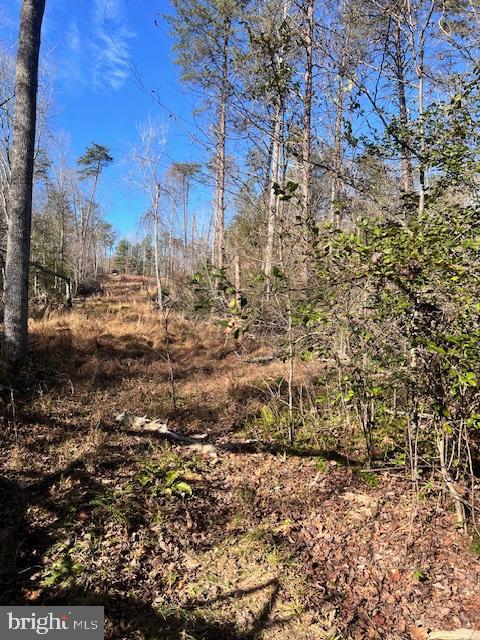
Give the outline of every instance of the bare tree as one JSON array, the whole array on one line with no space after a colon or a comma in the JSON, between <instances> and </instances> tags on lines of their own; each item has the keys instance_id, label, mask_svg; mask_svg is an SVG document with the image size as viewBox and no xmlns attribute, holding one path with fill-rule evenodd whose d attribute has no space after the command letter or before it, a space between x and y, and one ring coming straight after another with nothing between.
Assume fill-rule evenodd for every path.
<instances>
[{"instance_id":1,"label":"bare tree","mask_svg":"<svg viewBox=\"0 0 480 640\"><path fill-rule=\"evenodd\" d=\"M10 158L13 118L15 71L15 58L6 52L0 49L0 204L1 216L0 223L2 226L2 237L8 223L8 190L10 178Z\"/></svg>"},{"instance_id":2,"label":"bare tree","mask_svg":"<svg viewBox=\"0 0 480 640\"><path fill-rule=\"evenodd\" d=\"M224 19L224 27L222 49L221 83L219 94L218 119L216 137L217 144L215 161L216 183L214 214L214 233L212 257L213 266L221 270L224 265L225 240L224 235L225 201L226 155L226 119L227 103L229 92L229 54L230 27L231 19L227 14Z\"/></svg>"},{"instance_id":3,"label":"bare tree","mask_svg":"<svg viewBox=\"0 0 480 640\"><path fill-rule=\"evenodd\" d=\"M161 224L160 211L162 188L161 184L162 180L160 173L166 139L166 127L162 124L150 120L146 124L137 126L139 145L132 150L132 156L136 169L133 182L137 184L147 196L149 205L148 213L153 223L153 235L155 274L157 285L157 303L159 308L163 309L163 290L161 274L159 237Z\"/></svg>"},{"instance_id":4,"label":"bare tree","mask_svg":"<svg viewBox=\"0 0 480 640\"><path fill-rule=\"evenodd\" d=\"M305 14L305 54L306 52L304 80L305 84L304 91L304 126L302 144L302 179L303 201L303 222L306 227L306 225L311 215L311 178L312 174L311 155L311 151L312 137L311 128L313 93L313 51L314 29L314 18L315 0L306 0L306 5L303 9Z\"/></svg>"},{"instance_id":5,"label":"bare tree","mask_svg":"<svg viewBox=\"0 0 480 640\"><path fill-rule=\"evenodd\" d=\"M172 178L177 178L181 192L183 211L183 237L185 269L191 268L193 263L194 228L194 219L191 220L191 233L189 234L190 221L189 218L189 198L192 179L200 172L201 166L199 163L187 162L174 162L170 168L169 172Z\"/></svg>"},{"instance_id":6,"label":"bare tree","mask_svg":"<svg viewBox=\"0 0 480 640\"><path fill-rule=\"evenodd\" d=\"M27 353L28 341L28 312L29 268L33 178L35 143L38 76L41 29L45 7L45 0L23 0L20 22L19 40L16 67L15 93L14 138L11 155L11 171L9 201L9 216L5 279L5 310L4 320L5 342L5 353L8 360L13 363L21 361Z\"/></svg>"},{"instance_id":7,"label":"bare tree","mask_svg":"<svg viewBox=\"0 0 480 640\"><path fill-rule=\"evenodd\" d=\"M415 73L417 77L416 89L417 93L417 108L419 119L419 144L420 160L418 169L419 177L419 200L418 207L419 213L423 212L425 205L425 197L428 184L428 169L425 155L426 147L424 118L425 110L425 85L427 72L425 64L426 45L428 36L428 30L431 25L435 9L435 0L420 0L416 3L406 0L406 19L408 31L408 35Z\"/></svg>"},{"instance_id":8,"label":"bare tree","mask_svg":"<svg viewBox=\"0 0 480 640\"><path fill-rule=\"evenodd\" d=\"M80 177L83 179L91 178L92 182L90 195L87 202L85 210L82 205L81 212L81 229L80 252L78 270L78 278L81 279L86 275L86 257L94 236L93 227L93 219L95 208L95 197L99 179L103 169L112 163L114 159L110 156L108 147L94 143L88 147L85 153L76 161L80 168Z\"/></svg>"},{"instance_id":9,"label":"bare tree","mask_svg":"<svg viewBox=\"0 0 480 640\"><path fill-rule=\"evenodd\" d=\"M403 131L407 132L409 121L407 104L405 86L406 82L405 63L404 38L401 15L398 14L394 16L395 25L394 30L394 65L397 88L399 108L399 120ZM411 158L411 154L408 145L403 145L401 153L402 181L404 192L409 193L413 192L414 187L413 172Z\"/></svg>"}]
</instances>

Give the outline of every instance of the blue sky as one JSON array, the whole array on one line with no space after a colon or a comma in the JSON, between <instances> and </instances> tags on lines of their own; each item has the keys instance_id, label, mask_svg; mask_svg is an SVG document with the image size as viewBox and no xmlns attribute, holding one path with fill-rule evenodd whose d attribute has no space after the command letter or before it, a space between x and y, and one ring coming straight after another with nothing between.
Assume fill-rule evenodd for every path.
<instances>
[{"instance_id":1,"label":"blue sky","mask_svg":"<svg viewBox=\"0 0 480 640\"><path fill-rule=\"evenodd\" d=\"M135 236L139 218L145 207L145 200L127 183L129 148L137 139L136 126L150 119L158 120L168 125L168 137L165 153L165 166L172 161L206 161L206 150L194 140L198 134L192 112L201 105L201 99L179 83L178 70L174 64L168 27L161 14L169 10L167 0L46 0L42 45L42 55L53 83L53 107L51 111L50 128L68 133L71 140L72 164L92 141L109 146L116 163L105 172L100 196L109 220L120 235ZM0 40L7 49L14 52L18 29L20 0L0 0ZM192 189L191 205L198 219L208 224L211 194L209 187L198 185Z\"/></svg>"}]
</instances>

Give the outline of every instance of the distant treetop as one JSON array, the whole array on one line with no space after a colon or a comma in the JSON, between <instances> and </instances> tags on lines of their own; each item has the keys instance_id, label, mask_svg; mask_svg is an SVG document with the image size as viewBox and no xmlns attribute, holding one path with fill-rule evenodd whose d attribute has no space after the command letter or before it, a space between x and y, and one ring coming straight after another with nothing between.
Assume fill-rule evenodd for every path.
<instances>
[{"instance_id":1,"label":"distant treetop","mask_svg":"<svg viewBox=\"0 0 480 640\"><path fill-rule=\"evenodd\" d=\"M113 157L110 155L108 147L93 142L86 150L84 154L78 158L77 163L80 167L80 174L83 179L91 176L97 175L107 166L113 162Z\"/></svg>"}]
</instances>

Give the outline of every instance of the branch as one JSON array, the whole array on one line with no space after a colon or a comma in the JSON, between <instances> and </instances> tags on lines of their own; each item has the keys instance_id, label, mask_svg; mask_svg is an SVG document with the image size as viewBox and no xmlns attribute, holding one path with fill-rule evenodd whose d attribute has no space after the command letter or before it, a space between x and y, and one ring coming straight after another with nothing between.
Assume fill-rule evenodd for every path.
<instances>
[{"instance_id":1,"label":"branch","mask_svg":"<svg viewBox=\"0 0 480 640\"><path fill-rule=\"evenodd\" d=\"M43 272L63 280L69 284L71 280L70 277L50 269L44 266L40 262L30 260L29 263L32 266L42 271ZM0 248L0 253L6 254L6 249Z\"/></svg>"},{"instance_id":2,"label":"branch","mask_svg":"<svg viewBox=\"0 0 480 640\"><path fill-rule=\"evenodd\" d=\"M3 100L4 101L0 103L0 108L3 108L8 102L14 98L14 95L11 95L11 96Z\"/></svg>"}]
</instances>

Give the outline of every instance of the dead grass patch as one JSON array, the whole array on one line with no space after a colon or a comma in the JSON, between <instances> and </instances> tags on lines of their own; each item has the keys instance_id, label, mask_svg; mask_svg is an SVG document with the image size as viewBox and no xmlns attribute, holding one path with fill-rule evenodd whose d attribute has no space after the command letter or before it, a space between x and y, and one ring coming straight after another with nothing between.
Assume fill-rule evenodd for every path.
<instances>
[{"instance_id":1,"label":"dead grass patch","mask_svg":"<svg viewBox=\"0 0 480 640\"><path fill-rule=\"evenodd\" d=\"M149 300L148 281L118 278L107 282L103 293L65 315L31 321L33 357L22 377L15 401L16 432L11 428L2 445L4 478L0 478L0 501L6 521L0 525L2 577L7 585L1 596L2 603L105 604L108 638L234 640L251 637L269 640L318 640L336 625L347 639L405 638L411 620L454 626L470 625L478 612L478 558L469 555L453 528L452 514L440 504L415 503L416 521L411 521L412 500L406 482L382 476L375 486L367 485L352 469L326 457L316 458L313 448L274 446L229 454L235 431L246 437L245 424L262 417L263 407L283 407L287 365L280 360L254 365L214 324L195 323L172 311L169 323L169 350L175 379L176 407L174 411L164 322ZM217 459L194 457L190 452L149 436L123 432L113 417L123 411L168 421L171 430L207 434L220 451ZM309 362L297 366L295 394L315 380L321 364ZM263 422L269 427L282 416L263 410ZM421 570L427 580L414 580Z\"/></svg>"}]
</instances>

